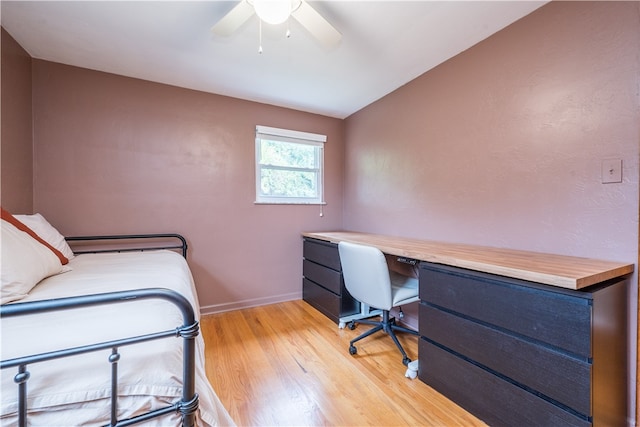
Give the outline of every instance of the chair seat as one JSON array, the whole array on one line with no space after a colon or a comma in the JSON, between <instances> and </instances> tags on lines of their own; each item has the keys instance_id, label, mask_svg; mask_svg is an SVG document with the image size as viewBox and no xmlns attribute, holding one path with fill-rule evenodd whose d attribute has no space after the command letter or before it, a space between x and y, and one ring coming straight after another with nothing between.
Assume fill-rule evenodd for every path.
<instances>
[{"instance_id":1,"label":"chair seat","mask_svg":"<svg viewBox=\"0 0 640 427\"><path fill-rule=\"evenodd\" d=\"M396 306L414 302L419 300L418 291L418 279L416 278L405 276L395 272L389 272L392 286L392 306Z\"/></svg>"}]
</instances>

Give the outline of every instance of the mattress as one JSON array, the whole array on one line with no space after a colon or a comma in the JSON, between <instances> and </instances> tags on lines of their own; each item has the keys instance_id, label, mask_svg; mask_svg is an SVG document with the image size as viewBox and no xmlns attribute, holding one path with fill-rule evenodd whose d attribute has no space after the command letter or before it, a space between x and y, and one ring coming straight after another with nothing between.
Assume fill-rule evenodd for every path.
<instances>
[{"instance_id":1,"label":"mattress","mask_svg":"<svg viewBox=\"0 0 640 427\"><path fill-rule=\"evenodd\" d=\"M2 319L0 357L4 360L21 356L174 329L184 323L179 308L164 300L137 300L123 303ZM193 279L185 259L175 252L163 251L92 254L78 255L69 262L70 271L47 278L36 285L22 302L145 288L168 288L181 294L189 300L199 319L199 307ZM30 378L27 384L29 424L46 426L89 425L104 425L110 422L111 365L108 360L111 350L104 350L93 353L29 365ZM166 406L181 398L183 339L172 337L119 348L118 418L123 419ZM204 341L199 334L195 339L196 347L195 385L199 398L199 409L196 415L197 425L234 425L232 420L211 387L206 377L204 365ZM17 424L17 388L13 380L17 367L2 370L0 421L1 426ZM181 425L180 413L176 413L148 422L143 425Z\"/></svg>"}]
</instances>

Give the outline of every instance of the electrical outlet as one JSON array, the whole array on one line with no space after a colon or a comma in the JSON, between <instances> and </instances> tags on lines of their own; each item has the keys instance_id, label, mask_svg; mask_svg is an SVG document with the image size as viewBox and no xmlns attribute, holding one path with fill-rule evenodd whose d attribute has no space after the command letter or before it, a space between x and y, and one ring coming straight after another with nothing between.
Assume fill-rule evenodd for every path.
<instances>
[{"instance_id":1,"label":"electrical outlet","mask_svg":"<svg viewBox=\"0 0 640 427\"><path fill-rule=\"evenodd\" d=\"M622 183L622 159L606 159L602 161L602 183Z\"/></svg>"}]
</instances>

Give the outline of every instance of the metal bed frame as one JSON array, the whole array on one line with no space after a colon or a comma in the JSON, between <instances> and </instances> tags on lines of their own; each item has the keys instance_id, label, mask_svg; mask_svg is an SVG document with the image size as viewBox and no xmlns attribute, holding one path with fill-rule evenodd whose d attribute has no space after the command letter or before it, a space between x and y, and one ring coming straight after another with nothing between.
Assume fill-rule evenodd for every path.
<instances>
[{"instance_id":1,"label":"metal bed frame","mask_svg":"<svg viewBox=\"0 0 640 427\"><path fill-rule=\"evenodd\" d=\"M95 253L117 252L138 251L166 249L174 250L179 249L186 260L187 256L187 244L186 240L182 235L173 233L167 233L163 234L146 234L124 235L79 236L71 237L65 237L66 241L73 245L73 242L85 242L83 243L94 242L117 241L128 246L116 249L82 249L74 250L74 254ZM143 241L147 241L152 240L161 242L167 242L174 238L178 243L147 245L142 246L137 244Z\"/></svg>"},{"instance_id":2,"label":"metal bed frame","mask_svg":"<svg viewBox=\"0 0 640 427\"><path fill-rule=\"evenodd\" d=\"M22 427L27 425L27 386L30 374L26 367L30 364L108 349L112 349L107 361L111 364L111 405L110 426L128 426L159 417L174 412L181 413L183 426L190 427L194 425L196 412L198 408L198 396L195 392L195 338L199 333L199 326L192 307L186 298L175 291L159 288L143 289L20 303L9 304L0 306L0 318L5 318L108 304L115 304L134 300L161 299L171 302L179 308L183 317L183 324L175 329L88 345L65 349L0 361L0 369L17 368L17 373L14 378L18 391L18 425ZM181 399L168 406L124 420L117 420L118 362L120 358L119 347L136 344L174 336L183 338L183 386ZM137 241L177 239L179 244L160 245L137 247L135 243L124 248L100 250L82 250L73 253L91 253L137 251L165 249L179 250L186 259L187 245L185 238L178 234L140 234L134 235L90 236L72 237L66 239L71 242L108 241Z\"/></svg>"}]
</instances>

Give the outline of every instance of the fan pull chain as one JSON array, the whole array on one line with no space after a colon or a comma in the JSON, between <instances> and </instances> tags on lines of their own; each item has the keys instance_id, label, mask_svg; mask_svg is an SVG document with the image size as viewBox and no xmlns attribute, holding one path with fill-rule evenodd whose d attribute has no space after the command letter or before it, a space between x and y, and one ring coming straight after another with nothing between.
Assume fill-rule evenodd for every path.
<instances>
[{"instance_id":1,"label":"fan pull chain","mask_svg":"<svg viewBox=\"0 0 640 427\"><path fill-rule=\"evenodd\" d=\"M258 18L259 26L259 40L258 53L261 54L263 53L262 40L262 19ZM287 23L286 38L290 38L291 36L290 23L290 18L288 18L286 22Z\"/></svg>"},{"instance_id":2,"label":"fan pull chain","mask_svg":"<svg viewBox=\"0 0 640 427\"><path fill-rule=\"evenodd\" d=\"M259 23L259 44L258 53L261 54L263 53L262 42L262 20L260 19L258 19Z\"/></svg>"}]
</instances>

